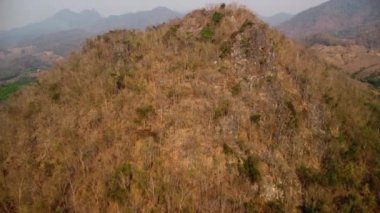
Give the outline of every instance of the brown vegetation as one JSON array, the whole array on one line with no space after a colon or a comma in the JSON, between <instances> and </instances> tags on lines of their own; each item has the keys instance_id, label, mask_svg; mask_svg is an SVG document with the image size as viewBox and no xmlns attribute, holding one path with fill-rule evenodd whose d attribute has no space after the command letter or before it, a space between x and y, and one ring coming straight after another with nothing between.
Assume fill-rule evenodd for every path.
<instances>
[{"instance_id":1,"label":"brown vegetation","mask_svg":"<svg viewBox=\"0 0 380 213\"><path fill-rule=\"evenodd\" d=\"M2 172L0 176L0 212L122 212L126 211L191 212L289 212L298 210L345 211L379 211L380 199L379 125L380 113L379 101L365 87L321 61L260 21L244 8L228 6L194 11L182 19L143 31L113 31L88 41L81 52L72 55L36 83L19 92L8 102L0 105L0 162Z\"/></svg>"}]
</instances>

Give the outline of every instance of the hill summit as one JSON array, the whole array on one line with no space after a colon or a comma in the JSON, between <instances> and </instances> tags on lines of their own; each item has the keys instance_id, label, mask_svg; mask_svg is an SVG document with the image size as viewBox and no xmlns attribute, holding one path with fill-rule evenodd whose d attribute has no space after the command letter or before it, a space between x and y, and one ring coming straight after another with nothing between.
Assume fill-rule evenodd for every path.
<instances>
[{"instance_id":1,"label":"hill summit","mask_svg":"<svg viewBox=\"0 0 380 213\"><path fill-rule=\"evenodd\" d=\"M379 211L380 190L379 131L380 108L378 98L364 86L324 63L312 54L293 43L258 19L246 8L222 5L206 9L195 10L183 18L141 31L113 31L88 41L81 52L75 53L34 84L19 92L10 100L0 106L0 166L0 210L6 212L32 211L41 212L117 212L121 211L196 212L230 212L349 211Z\"/></svg>"}]
</instances>

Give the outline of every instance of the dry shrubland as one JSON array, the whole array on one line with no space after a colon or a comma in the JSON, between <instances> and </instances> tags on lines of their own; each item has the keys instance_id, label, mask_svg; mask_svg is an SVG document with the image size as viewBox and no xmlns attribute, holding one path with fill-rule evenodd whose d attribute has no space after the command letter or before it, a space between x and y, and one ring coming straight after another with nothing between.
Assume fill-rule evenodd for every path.
<instances>
[{"instance_id":1,"label":"dry shrubland","mask_svg":"<svg viewBox=\"0 0 380 213\"><path fill-rule=\"evenodd\" d=\"M378 98L364 86L326 64L263 23L245 8L230 5L194 11L181 19L140 31L116 30L87 41L82 51L72 54L67 60L56 65L49 74L15 95L7 102L0 105L0 159L2 172L0 176L0 209L4 212L205 212L258 212L379 211L380 189L379 135L380 107Z\"/></svg>"}]
</instances>

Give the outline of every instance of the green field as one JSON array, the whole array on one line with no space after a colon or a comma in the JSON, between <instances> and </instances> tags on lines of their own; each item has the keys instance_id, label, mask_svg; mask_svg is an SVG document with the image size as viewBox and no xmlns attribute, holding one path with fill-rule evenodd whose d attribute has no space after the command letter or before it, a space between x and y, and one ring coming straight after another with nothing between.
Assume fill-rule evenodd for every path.
<instances>
[{"instance_id":1,"label":"green field","mask_svg":"<svg viewBox=\"0 0 380 213\"><path fill-rule=\"evenodd\" d=\"M35 80L32 78L23 78L15 82L0 86L0 101L3 101L9 98L11 94L12 94L18 90L23 86L30 83Z\"/></svg>"}]
</instances>

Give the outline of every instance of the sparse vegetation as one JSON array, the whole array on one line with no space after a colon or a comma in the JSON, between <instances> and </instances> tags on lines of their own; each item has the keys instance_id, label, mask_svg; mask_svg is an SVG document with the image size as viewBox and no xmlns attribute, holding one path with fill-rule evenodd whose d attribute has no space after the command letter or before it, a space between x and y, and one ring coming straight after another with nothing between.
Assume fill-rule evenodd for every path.
<instances>
[{"instance_id":1,"label":"sparse vegetation","mask_svg":"<svg viewBox=\"0 0 380 213\"><path fill-rule=\"evenodd\" d=\"M259 123L261 119L261 115L259 114L252 114L250 117L250 119L251 123L258 124L259 124Z\"/></svg>"},{"instance_id":2,"label":"sparse vegetation","mask_svg":"<svg viewBox=\"0 0 380 213\"><path fill-rule=\"evenodd\" d=\"M231 92L233 96L236 96L240 94L242 89L240 83L240 82L236 84L231 88Z\"/></svg>"},{"instance_id":3,"label":"sparse vegetation","mask_svg":"<svg viewBox=\"0 0 380 213\"><path fill-rule=\"evenodd\" d=\"M142 31L117 30L94 39L79 53L73 53L68 59L57 65L48 74L9 99L0 103L0 211L33 212L215 212L345 212L378 212L380 200L380 140L380 102L377 96L357 82L324 63L308 51L286 39L278 32L265 27L248 10L232 5L220 10L219 6L206 10L197 10L181 19ZM214 24L210 18L215 11L224 14L220 24ZM282 50L274 54L273 45ZM212 31L202 36L205 27ZM243 47L241 39L246 39Z\"/></svg>"},{"instance_id":4,"label":"sparse vegetation","mask_svg":"<svg viewBox=\"0 0 380 213\"><path fill-rule=\"evenodd\" d=\"M303 165L297 169L297 174L302 184L306 187L311 186L309 185L317 184L321 183L322 175L316 170L312 168L309 168Z\"/></svg>"},{"instance_id":5,"label":"sparse vegetation","mask_svg":"<svg viewBox=\"0 0 380 213\"><path fill-rule=\"evenodd\" d=\"M212 27L209 25L208 25L204 27L201 32L201 37L205 40L210 40L212 39L214 35L214 31Z\"/></svg>"},{"instance_id":6,"label":"sparse vegetation","mask_svg":"<svg viewBox=\"0 0 380 213\"><path fill-rule=\"evenodd\" d=\"M154 107L151 105L147 105L136 109L136 111L138 115L141 119L145 119L152 115L156 114L155 113Z\"/></svg>"},{"instance_id":7,"label":"sparse vegetation","mask_svg":"<svg viewBox=\"0 0 380 213\"><path fill-rule=\"evenodd\" d=\"M255 183L260 180L261 176L261 174L258 168L258 161L254 156L250 156L244 161L243 166L243 168L242 169L244 173L249 179L252 183Z\"/></svg>"},{"instance_id":8,"label":"sparse vegetation","mask_svg":"<svg viewBox=\"0 0 380 213\"><path fill-rule=\"evenodd\" d=\"M270 201L266 203L264 208L264 212L267 213L285 213L284 206L280 201Z\"/></svg>"},{"instance_id":9,"label":"sparse vegetation","mask_svg":"<svg viewBox=\"0 0 380 213\"><path fill-rule=\"evenodd\" d=\"M323 202L319 200L318 201L312 200L305 203L304 204L304 205L300 207L301 212L306 213L320 213L325 212L323 208Z\"/></svg>"},{"instance_id":10,"label":"sparse vegetation","mask_svg":"<svg viewBox=\"0 0 380 213\"><path fill-rule=\"evenodd\" d=\"M234 153L234 152L230 146L228 146L225 142L223 145L223 150L225 154L230 155Z\"/></svg>"},{"instance_id":11,"label":"sparse vegetation","mask_svg":"<svg viewBox=\"0 0 380 213\"><path fill-rule=\"evenodd\" d=\"M246 19L242 25L241 26L239 30L240 33L244 32L245 30L253 25L253 22L247 19Z\"/></svg>"},{"instance_id":12,"label":"sparse vegetation","mask_svg":"<svg viewBox=\"0 0 380 213\"><path fill-rule=\"evenodd\" d=\"M216 107L214 111L213 118L216 120L220 118L228 115L230 108L231 103L230 102L229 100L223 100L219 102L217 107Z\"/></svg>"},{"instance_id":13,"label":"sparse vegetation","mask_svg":"<svg viewBox=\"0 0 380 213\"><path fill-rule=\"evenodd\" d=\"M298 126L298 119L296 110L292 102L290 101L286 101L285 104L287 108L290 112L290 114L289 118L287 122L288 127L291 128L297 128Z\"/></svg>"},{"instance_id":14,"label":"sparse vegetation","mask_svg":"<svg viewBox=\"0 0 380 213\"><path fill-rule=\"evenodd\" d=\"M226 41L222 43L220 49L220 53L221 51L220 56L221 58L225 58L225 57L229 56L232 50L232 43L230 41Z\"/></svg>"},{"instance_id":15,"label":"sparse vegetation","mask_svg":"<svg viewBox=\"0 0 380 213\"><path fill-rule=\"evenodd\" d=\"M214 12L212 18L214 24L219 24L223 17L223 14L222 14L218 12Z\"/></svg>"}]
</instances>

